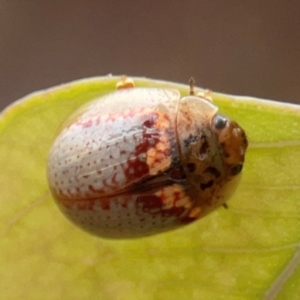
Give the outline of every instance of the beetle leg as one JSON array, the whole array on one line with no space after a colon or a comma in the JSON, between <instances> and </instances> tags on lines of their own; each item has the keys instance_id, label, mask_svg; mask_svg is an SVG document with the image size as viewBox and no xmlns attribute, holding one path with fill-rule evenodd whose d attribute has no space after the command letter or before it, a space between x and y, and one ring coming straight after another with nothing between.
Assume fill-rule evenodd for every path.
<instances>
[{"instance_id":1,"label":"beetle leg","mask_svg":"<svg viewBox=\"0 0 300 300\"><path fill-rule=\"evenodd\" d=\"M214 102L213 101L211 94L211 91L209 90L205 90L201 92L197 92L197 94L196 95L201 98L203 98L210 102Z\"/></svg>"},{"instance_id":2,"label":"beetle leg","mask_svg":"<svg viewBox=\"0 0 300 300\"><path fill-rule=\"evenodd\" d=\"M228 206L225 202L222 206L226 209L228 209Z\"/></svg>"},{"instance_id":3,"label":"beetle leg","mask_svg":"<svg viewBox=\"0 0 300 300\"><path fill-rule=\"evenodd\" d=\"M119 80L116 84L116 89L124 89L133 88L134 86L134 80L130 78L127 78L125 75L121 77L120 82Z\"/></svg>"}]
</instances>

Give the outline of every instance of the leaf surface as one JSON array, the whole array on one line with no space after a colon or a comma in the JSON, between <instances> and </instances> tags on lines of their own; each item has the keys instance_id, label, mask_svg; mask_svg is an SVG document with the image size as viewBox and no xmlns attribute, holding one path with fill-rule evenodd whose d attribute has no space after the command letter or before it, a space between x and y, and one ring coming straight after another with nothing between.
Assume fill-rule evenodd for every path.
<instances>
[{"instance_id":1,"label":"leaf surface","mask_svg":"<svg viewBox=\"0 0 300 300\"><path fill-rule=\"evenodd\" d=\"M300 233L300 112L299 106L213 93L214 102L219 106L220 112L228 115L244 128L250 141L241 183L237 192L229 202L229 210L220 209L199 221L181 229L151 237L134 240L115 241L96 238L82 231L69 222L59 211L51 197L46 181L46 164L49 148L62 121L76 108L90 100L114 90L119 77L99 77L75 82L32 94L22 99L4 111L0 120L0 290L5 299L217 299L235 300L240 299L300 299L300 253L299 249ZM182 94L188 94L188 86L140 78L135 78L137 86L172 87L179 88Z\"/></svg>"}]
</instances>

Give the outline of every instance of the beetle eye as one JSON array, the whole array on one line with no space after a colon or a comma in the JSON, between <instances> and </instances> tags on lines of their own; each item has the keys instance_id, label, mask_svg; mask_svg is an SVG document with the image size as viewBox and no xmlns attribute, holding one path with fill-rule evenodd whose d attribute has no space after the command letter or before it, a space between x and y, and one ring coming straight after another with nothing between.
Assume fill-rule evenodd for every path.
<instances>
[{"instance_id":1,"label":"beetle eye","mask_svg":"<svg viewBox=\"0 0 300 300\"><path fill-rule=\"evenodd\" d=\"M228 120L227 119L225 116L218 114L213 117L213 125L214 125L216 129L223 129L226 125Z\"/></svg>"},{"instance_id":2,"label":"beetle eye","mask_svg":"<svg viewBox=\"0 0 300 300\"><path fill-rule=\"evenodd\" d=\"M243 167L243 164L236 164L238 165L234 165L231 169L231 175L236 175L240 173Z\"/></svg>"}]
</instances>

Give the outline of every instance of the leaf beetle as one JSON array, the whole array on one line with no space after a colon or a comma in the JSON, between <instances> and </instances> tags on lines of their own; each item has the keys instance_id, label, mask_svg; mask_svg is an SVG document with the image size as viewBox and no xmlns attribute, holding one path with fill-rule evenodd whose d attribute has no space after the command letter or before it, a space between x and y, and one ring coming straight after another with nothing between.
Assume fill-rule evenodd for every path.
<instances>
[{"instance_id":1,"label":"leaf beetle","mask_svg":"<svg viewBox=\"0 0 300 300\"><path fill-rule=\"evenodd\" d=\"M182 97L177 89L155 88L135 88L133 80L124 77L117 84L117 90L85 105L72 115L63 125L53 144L49 155L47 172L50 189L61 211L74 223L88 232L101 237L112 238L137 238L168 231L190 223L206 215L222 205L226 207L226 201L234 192L239 182L247 146L247 140L244 130L235 122L223 115L218 114L218 109L206 95L194 95L194 81L190 80L190 96Z\"/></svg>"}]
</instances>

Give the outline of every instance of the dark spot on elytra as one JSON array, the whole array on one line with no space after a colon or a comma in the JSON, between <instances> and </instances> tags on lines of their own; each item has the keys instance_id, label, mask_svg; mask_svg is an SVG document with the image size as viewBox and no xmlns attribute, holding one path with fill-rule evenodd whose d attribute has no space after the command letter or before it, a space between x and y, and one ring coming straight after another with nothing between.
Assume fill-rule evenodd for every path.
<instances>
[{"instance_id":1,"label":"dark spot on elytra","mask_svg":"<svg viewBox=\"0 0 300 300\"><path fill-rule=\"evenodd\" d=\"M158 114L153 113L149 115L149 119L148 119L143 122L143 126L148 128L152 128L154 126L155 122L156 121L158 116L156 115Z\"/></svg>"},{"instance_id":2,"label":"dark spot on elytra","mask_svg":"<svg viewBox=\"0 0 300 300\"><path fill-rule=\"evenodd\" d=\"M196 168L196 164L194 163L188 163L186 166L189 172L191 173L195 172Z\"/></svg>"},{"instance_id":3,"label":"dark spot on elytra","mask_svg":"<svg viewBox=\"0 0 300 300\"><path fill-rule=\"evenodd\" d=\"M105 210L110 210L110 205L108 200L102 200L100 203L102 209Z\"/></svg>"},{"instance_id":4,"label":"dark spot on elytra","mask_svg":"<svg viewBox=\"0 0 300 300\"><path fill-rule=\"evenodd\" d=\"M137 209L142 209L143 212L151 214L155 219L155 216L159 216L162 218L169 218L170 216L177 217L181 216L185 209L184 207L174 207L167 209L163 209L164 206L162 202L162 199L154 195L143 195L138 198L136 202Z\"/></svg>"},{"instance_id":5,"label":"dark spot on elytra","mask_svg":"<svg viewBox=\"0 0 300 300\"><path fill-rule=\"evenodd\" d=\"M136 204L141 206L144 212L148 212L155 211L162 209L162 202L160 198L156 196L152 195L145 195L138 198Z\"/></svg>"},{"instance_id":6,"label":"dark spot on elytra","mask_svg":"<svg viewBox=\"0 0 300 300\"><path fill-rule=\"evenodd\" d=\"M151 128L153 125L153 121L151 120L146 120L143 124L144 127Z\"/></svg>"},{"instance_id":7,"label":"dark spot on elytra","mask_svg":"<svg viewBox=\"0 0 300 300\"><path fill-rule=\"evenodd\" d=\"M204 190L211 187L214 183L214 180L211 180L206 183L201 183L200 186L201 190Z\"/></svg>"},{"instance_id":8,"label":"dark spot on elytra","mask_svg":"<svg viewBox=\"0 0 300 300\"><path fill-rule=\"evenodd\" d=\"M214 167L209 167L205 169L204 172L205 173L209 173L216 177L217 179L220 175L220 173L218 169Z\"/></svg>"},{"instance_id":9,"label":"dark spot on elytra","mask_svg":"<svg viewBox=\"0 0 300 300\"><path fill-rule=\"evenodd\" d=\"M197 136L193 136L191 133L188 138L184 140L184 146L186 147L190 144L196 142L197 142L198 138Z\"/></svg>"}]
</instances>

